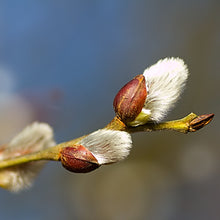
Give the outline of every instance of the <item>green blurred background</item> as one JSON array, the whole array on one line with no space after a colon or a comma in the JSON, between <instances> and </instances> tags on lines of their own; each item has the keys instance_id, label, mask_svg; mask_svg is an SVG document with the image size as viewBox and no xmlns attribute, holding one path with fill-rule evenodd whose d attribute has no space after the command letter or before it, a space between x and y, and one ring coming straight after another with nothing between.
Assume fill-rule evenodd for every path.
<instances>
[{"instance_id":1,"label":"green blurred background","mask_svg":"<svg viewBox=\"0 0 220 220\"><path fill-rule=\"evenodd\" d=\"M114 115L112 104L115 94L125 83L161 58L174 56L183 58L191 71L186 89L176 107L168 116L167 120L181 118L191 112L199 114L208 113L215 113L216 115L212 123L201 131L185 135L173 132L140 133L133 135L133 148L130 155L125 161L109 166L104 166L90 174L76 174L65 171L59 163L50 162L39 175L31 189L15 195L0 189L0 219L55 219L114 219L191 220L220 219L220 180L219 113L220 107L218 90L220 85L219 63L220 39L220 2L212 0L188 0L176 1L172 0L94 1L56 1L10 1L0 0L0 144L6 143L26 125L36 120L47 122L54 127L56 142L63 142L93 131L106 125Z\"/></svg>"}]
</instances>

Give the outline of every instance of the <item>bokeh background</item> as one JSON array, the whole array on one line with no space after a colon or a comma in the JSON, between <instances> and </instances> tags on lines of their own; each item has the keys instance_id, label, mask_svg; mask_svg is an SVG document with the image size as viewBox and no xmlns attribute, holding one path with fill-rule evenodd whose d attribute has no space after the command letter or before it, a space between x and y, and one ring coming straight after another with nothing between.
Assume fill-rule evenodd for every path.
<instances>
[{"instance_id":1,"label":"bokeh background","mask_svg":"<svg viewBox=\"0 0 220 220\"><path fill-rule=\"evenodd\" d=\"M10 219L44 219L107 219L191 220L220 219L220 173L219 118L220 54L220 2L212 0L188 0L176 1L172 0L104 1L55 1L12 1L0 0L0 144L5 143L27 125L36 120L47 122L54 127L56 142L63 142L93 131L106 125L114 115L112 104L115 94L125 83L161 58L173 56L183 58L189 67L190 75L186 89L175 109L168 115L167 120L180 118L191 112L199 114L208 113L215 113L216 115L212 123L198 132L185 135L173 132L140 133L133 135L133 148L129 157L123 162L109 166L105 166L89 174L76 174L65 171L59 163L49 162L40 174L31 189L15 195L0 188L0 218L5 220Z\"/></svg>"}]
</instances>

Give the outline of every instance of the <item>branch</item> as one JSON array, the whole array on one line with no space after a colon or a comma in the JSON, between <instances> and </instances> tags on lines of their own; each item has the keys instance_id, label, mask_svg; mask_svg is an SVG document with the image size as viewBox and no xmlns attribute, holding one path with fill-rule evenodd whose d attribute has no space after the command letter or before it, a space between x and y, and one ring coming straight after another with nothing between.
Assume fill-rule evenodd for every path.
<instances>
[{"instance_id":1,"label":"branch","mask_svg":"<svg viewBox=\"0 0 220 220\"><path fill-rule=\"evenodd\" d=\"M183 133L194 132L200 129L206 125L210 123L214 116L214 114L207 114L198 116L194 113L190 113L190 114L183 118L178 120L169 121L161 123L148 123L144 125L135 127L127 127L121 120L116 117L105 127L106 129L122 131L127 131L128 133L145 132L155 131L162 130L170 130L177 131ZM34 161L45 160L49 160L60 161L60 155L61 149L72 146L76 145L78 142L86 136L82 136L82 137L66 142L57 145L48 149L44 150L34 153L21 156L6 160L0 161L0 169L22 164Z\"/></svg>"}]
</instances>

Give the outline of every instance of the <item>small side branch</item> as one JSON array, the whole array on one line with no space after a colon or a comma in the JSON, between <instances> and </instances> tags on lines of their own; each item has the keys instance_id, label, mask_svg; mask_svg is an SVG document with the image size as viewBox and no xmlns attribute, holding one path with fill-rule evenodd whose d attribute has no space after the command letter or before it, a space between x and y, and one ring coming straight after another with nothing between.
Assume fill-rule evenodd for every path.
<instances>
[{"instance_id":1,"label":"small side branch","mask_svg":"<svg viewBox=\"0 0 220 220\"><path fill-rule=\"evenodd\" d=\"M131 133L140 132L144 131L145 132L155 131L162 130L171 130L183 133L194 132L200 129L206 125L210 123L214 116L214 114L208 114L197 116L196 114L192 113L190 113L190 114L183 118L178 120L171 121L160 123L148 123L144 125L136 127L131 127L127 128L127 131Z\"/></svg>"}]
</instances>

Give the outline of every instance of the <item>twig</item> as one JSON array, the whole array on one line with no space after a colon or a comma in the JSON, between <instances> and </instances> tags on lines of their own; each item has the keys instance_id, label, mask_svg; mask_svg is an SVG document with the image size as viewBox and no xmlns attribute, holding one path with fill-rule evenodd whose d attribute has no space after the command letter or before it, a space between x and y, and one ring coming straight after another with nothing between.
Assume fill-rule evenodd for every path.
<instances>
[{"instance_id":1,"label":"twig","mask_svg":"<svg viewBox=\"0 0 220 220\"><path fill-rule=\"evenodd\" d=\"M156 131L161 130L170 130L177 131L183 133L194 132L200 129L206 125L210 123L214 116L214 114L207 114L198 116L192 112L184 118L177 120L160 123L148 123L144 125L135 127L129 127L124 124L117 116L104 128L113 130L126 131L129 133L144 132ZM81 139L86 136L82 136L82 137L66 142L57 145L48 149L44 150L38 152L17 157L6 160L0 161L0 169L22 164L34 161L45 160L49 160L60 161L60 152L62 148L69 147L74 147Z\"/></svg>"}]
</instances>

